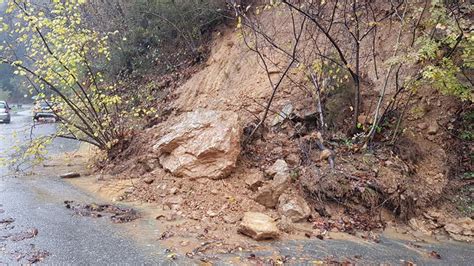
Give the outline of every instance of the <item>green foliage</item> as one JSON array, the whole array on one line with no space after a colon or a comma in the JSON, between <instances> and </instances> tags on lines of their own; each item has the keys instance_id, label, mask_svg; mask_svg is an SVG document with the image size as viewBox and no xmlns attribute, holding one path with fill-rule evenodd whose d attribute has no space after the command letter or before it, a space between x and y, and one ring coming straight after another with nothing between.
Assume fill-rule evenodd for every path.
<instances>
[{"instance_id":1,"label":"green foliage","mask_svg":"<svg viewBox=\"0 0 474 266\"><path fill-rule=\"evenodd\" d=\"M426 60L432 59L436 57L437 57L439 50L440 47L438 42L432 39L423 37L419 39L418 38L417 43L420 47L418 51L418 59L423 61Z\"/></svg>"},{"instance_id":2,"label":"green foliage","mask_svg":"<svg viewBox=\"0 0 474 266\"><path fill-rule=\"evenodd\" d=\"M468 28L470 24L470 20L462 17L454 18L451 11L448 10L445 2L438 0L431 0L430 17L427 21L425 27L433 29L426 32L417 41L418 50L417 53L417 58L425 65L422 74L423 80L437 89L443 94L456 96L463 100L473 101L474 94L472 84L464 76L463 71L472 71L474 51L474 38L471 32L464 32L463 28Z\"/></svg>"},{"instance_id":3,"label":"green foliage","mask_svg":"<svg viewBox=\"0 0 474 266\"><path fill-rule=\"evenodd\" d=\"M30 93L36 95L37 99L44 99L49 101L51 105L58 106L54 110L62 122L57 135L77 139L88 142L104 150L110 149L120 138L123 133L123 129L117 121L124 121L126 118L110 110L118 110L122 101L115 86L106 83L101 72L96 69L94 65L109 61L110 57L108 42L108 35L97 32L84 26L82 16L79 10L85 1L68 0L64 1L54 1L46 6L36 5L27 0L8 1L7 13L14 18L15 23L9 25L8 30L11 35L15 37L15 43L3 44L0 54L0 62L8 64L15 68L14 73L28 82ZM45 145L35 145L36 140L32 140L30 148L25 151L27 155L40 153ZM13 48L15 44L25 48L25 56L20 60L15 55Z\"/></svg>"},{"instance_id":4,"label":"green foliage","mask_svg":"<svg viewBox=\"0 0 474 266\"><path fill-rule=\"evenodd\" d=\"M443 93L449 95L453 95L458 97L464 100L472 100L472 89L462 83L458 77L460 70L453 62L447 58L443 58L441 62L437 65L430 65L425 68L423 74L423 78L428 81L436 88Z\"/></svg>"}]
</instances>

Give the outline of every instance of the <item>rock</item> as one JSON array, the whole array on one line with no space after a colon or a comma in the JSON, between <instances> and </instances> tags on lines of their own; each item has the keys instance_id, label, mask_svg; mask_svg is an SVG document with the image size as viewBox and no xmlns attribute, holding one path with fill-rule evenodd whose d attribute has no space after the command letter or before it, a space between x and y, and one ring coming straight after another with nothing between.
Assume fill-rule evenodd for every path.
<instances>
[{"instance_id":1,"label":"rock","mask_svg":"<svg viewBox=\"0 0 474 266\"><path fill-rule=\"evenodd\" d=\"M295 166L299 166L301 162L300 156L296 154L292 153L293 154L289 154L286 158L286 160L290 165Z\"/></svg>"},{"instance_id":2,"label":"rock","mask_svg":"<svg viewBox=\"0 0 474 266\"><path fill-rule=\"evenodd\" d=\"M284 216L283 216L278 223L277 226L279 229L280 230L286 233L291 233L294 231L294 227L292 221L288 218Z\"/></svg>"},{"instance_id":3,"label":"rock","mask_svg":"<svg viewBox=\"0 0 474 266\"><path fill-rule=\"evenodd\" d=\"M150 177L146 178L144 178L143 181L145 184L152 184L154 181L154 179Z\"/></svg>"},{"instance_id":4,"label":"rock","mask_svg":"<svg viewBox=\"0 0 474 266\"><path fill-rule=\"evenodd\" d=\"M264 206L271 208L275 207L277 204L277 200L275 195L274 197L274 192L271 185L267 184L266 186L259 188L255 197L254 196L254 200Z\"/></svg>"},{"instance_id":5,"label":"rock","mask_svg":"<svg viewBox=\"0 0 474 266\"><path fill-rule=\"evenodd\" d=\"M423 123L419 123L417 126L420 130L424 130L429 127L428 126L426 123L422 122Z\"/></svg>"},{"instance_id":6,"label":"rock","mask_svg":"<svg viewBox=\"0 0 474 266\"><path fill-rule=\"evenodd\" d=\"M254 200L264 206L270 208L274 208L278 204L278 200L281 195L288 188L289 180L289 176L286 176L284 180L283 179L275 181L275 180L259 188L255 197L254 196Z\"/></svg>"},{"instance_id":7,"label":"rock","mask_svg":"<svg viewBox=\"0 0 474 266\"><path fill-rule=\"evenodd\" d=\"M413 233L421 233L425 235L431 236L433 233L431 229L430 231L428 224L427 226L426 222L416 218L413 218L408 221L408 225L416 232Z\"/></svg>"},{"instance_id":8,"label":"rock","mask_svg":"<svg viewBox=\"0 0 474 266\"><path fill-rule=\"evenodd\" d=\"M71 173L66 173L59 176L61 178L77 178L81 176L79 173L75 172L69 172Z\"/></svg>"},{"instance_id":9,"label":"rock","mask_svg":"<svg viewBox=\"0 0 474 266\"><path fill-rule=\"evenodd\" d=\"M328 158L332 156L333 152L329 149L325 149L321 151L319 158L322 161L329 159Z\"/></svg>"},{"instance_id":10,"label":"rock","mask_svg":"<svg viewBox=\"0 0 474 266\"><path fill-rule=\"evenodd\" d=\"M172 197L166 198L163 202L164 206L166 206L170 209L177 209L182 202L183 202L183 198L179 196L174 196Z\"/></svg>"},{"instance_id":11,"label":"rock","mask_svg":"<svg viewBox=\"0 0 474 266\"><path fill-rule=\"evenodd\" d=\"M306 220L311 214L311 209L305 200L300 196L289 196L288 194L284 194L280 196L278 206L278 210L281 215L288 218L293 222L300 222Z\"/></svg>"},{"instance_id":12,"label":"rock","mask_svg":"<svg viewBox=\"0 0 474 266\"><path fill-rule=\"evenodd\" d=\"M123 193L126 194L132 194L134 192L135 188L136 187L130 186L132 187L126 187L128 188L124 189Z\"/></svg>"},{"instance_id":13,"label":"rock","mask_svg":"<svg viewBox=\"0 0 474 266\"><path fill-rule=\"evenodd\" d=\"M240 219L241 218L236 215L232 215L228 214L228 215L223 216L223 219L225 223L229 224L233 224L237 223Z\"/></svg>"},{"instance_id":14,"label":"rock","mask_svg":"<svg viewBox=\"0 0 474 266\"><path fill-rule=\"evenodd\" d=\"M169 194L173 195L177 193L178 189L177 187L173 187L171 188L170 188L168 192L169 192Z\"/></svg>"},{"instance_id":15,"label":"rock","mask_svg":"<svg viewBox=\"0 0 474 266\"><path fill-rule=\"evenodd\" d=\"M158 155L159 161L163 168L169 171L174 175L193 179L200 178L220 179L227 177L235 167L241 149L240 142L242 131L239 124L238 115L234 112L228 112L199 109L193 112L185 113L177 118L178 122L166 127L167 133L154 145L153 149Z\"/></svg>"},{"instance_id":16,"label":"rock","mask_svg":"<svg viewBox=\"0 0 474 266\"><path fill-rule=\"evenodd\" d=\"M205 213L210 217L215 217L219 214L218 213L211 210L209 210Z\"/></svg>"},{"instance_id":17,"label":"rock","mask_svg":"<svg viewBox=\"0 0 474 266\"><path fill-rule=\"evenodd\" d=\"M456 220L452 221L444 226L444 229L448 232L449 236L456 240L461 241L470 242L474 242L474 222L471 218L465 217L467 218L460 218Z\"/></svg>"},{"instance_id":18,"label":"rock","mask_svg":"<svg viewBox=\"0 0 474 266\"><path fill-rule=\"evenodd\" d=\"M450 223L450 224L445 225L445 227L444 227L447 232L451 234L462 234L463 230L464 229L460 226L455 224Z\"/></svg>"},{"instance_id":19,"label":"rock","mask_svg":"<svg viewBox=\"0 0 474 266\"><path fill-rule=\"evenodd\" d=\"M293 112L294 107L293 106L291 103L287 103L282 109L282 111L277 114L275 114L275 116L271 123L271 125L272 127L277 125L281 123L286 119L290 117L290 116Z\"/></svg>"},{"instance_id":20,"label":"rock","mask_svg":"<svg viewBox=\"0 0 474 266\"><path fill-rule=\"evenodd\" d=\"M279 237L279 231L276 224L272 218L262 213L254 212L246 212L238 228L238 232L248 236L256 240L274 239Z\"/></svg>"},{"instance_id":21,"label":"rock","mask_svg":"<svg viewBox=\"0 0 474 266\"><path fill-rule=\"evenodd\" d=\"M159 160L156 158L148 158L143 161L142 162L142 163L144 167L145 171L150 172L159 167Z\"/></svg>"},{"instance_id":22,"label":"rock","mask_svg":"<svg viewBox=\"0 0 474 266\"><path fill-rule=\"evenodd\" d=\"M284 160L280 159L277 159L274 164L266 170L266 175L267 173L270 177L274 177L277 173L289 173L289 169L287 164Z\"/></svg>"},{"instance_id":23,"label":"rock","mask_svg":"<svg viewBox=\"0 0 474 266\"><path fill-rule=\"evenodd\" d=\"M245 179L246 186L250 189L250 190L255 191L264 184L264 180L265 181L263 173L257 169L252 169L252 170Z\"/></svg>"},{"instance_id":24,"label":"rock","mask_svg":"<svg viewBox=\"0 0 474 266\"><path fill-rule=\"evenodd\" d=\"M259 188L254 198L255 201L261 204L266 207L273 208L278 204L278 200L281 195L288 188L290 177L288 166L284 160L277 160L274 165L267 170L267 173L274 176L272 180Z\"/></svg>"},{"instance_id":25,"label":"rock","mask_svg":"<svg viewBox=\"0 0 474 266\"><path fill-rule=\"evenodd\" d=\"M434 135L438 132L439 128L439 127L436 121L435 121L431 124L430 124L427 130L427 133L430 135Z\"/></svg>"},{"instance_id":26,"label":"rock","mask_svg":"<svg viewBox=\"0 0 474 266\"><path fill-rule=\"evenodd\" d=\"M285 172L287 173L278 173L270 183L275 194L274 196L278 199L288 187L290 182L290 176L289 172Z\"/></svg>"}]
</instances>

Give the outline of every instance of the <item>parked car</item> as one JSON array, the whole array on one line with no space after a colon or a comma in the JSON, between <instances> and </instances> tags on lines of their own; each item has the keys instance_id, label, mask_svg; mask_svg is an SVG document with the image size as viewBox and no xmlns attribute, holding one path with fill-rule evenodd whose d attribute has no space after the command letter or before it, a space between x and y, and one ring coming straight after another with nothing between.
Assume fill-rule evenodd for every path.
<instances>
[{"instance_id":1,"label":"parked car","mask_svg":"<svg viewBox=\"0 0 474 266\"><path fill-rule=\"evenodd\" d=\"M58 118L55 112L56 111L57 111L58 106L55 104L51 102L43 100L36 102L33 108L33 119L36 121L40 119L41 118L53 118L57 122Z\"/></svg>"},{"instance_id":2,"label":"parked car","mask_svg":"<svg viewBox=\"0 0 474 266\"><path fill-rule=\"evenodd\" d=\"M10 123L11 119L11 117L10 113L11 109L6 101L0 101L0 122L5 123Z\"/></svg>"}]
</instances>

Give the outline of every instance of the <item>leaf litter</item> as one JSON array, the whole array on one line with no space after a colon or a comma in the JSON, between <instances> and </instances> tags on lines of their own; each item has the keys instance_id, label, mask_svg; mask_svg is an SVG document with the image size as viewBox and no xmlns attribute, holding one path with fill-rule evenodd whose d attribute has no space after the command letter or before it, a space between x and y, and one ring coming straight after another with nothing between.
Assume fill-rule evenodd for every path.
<instances>
[{"instance_id":1,"label":"leaf litter","mask_svg":"<svg viewBox=\"0 0 474 266\"><path fill-rule=\"evenodd\" d=\"M93 203L89 204L84 204L76 203L73 201L66 200L64 203L66 208L73 210L75 214L86 217L90 217L99 218L105 216L109 216L109 217L113 223L127 223L135 220L139 218L140 216L137 211L131 208L127 208L121 207L115 205L107 204L97 204Z\"/></svg>"}]
</instances>

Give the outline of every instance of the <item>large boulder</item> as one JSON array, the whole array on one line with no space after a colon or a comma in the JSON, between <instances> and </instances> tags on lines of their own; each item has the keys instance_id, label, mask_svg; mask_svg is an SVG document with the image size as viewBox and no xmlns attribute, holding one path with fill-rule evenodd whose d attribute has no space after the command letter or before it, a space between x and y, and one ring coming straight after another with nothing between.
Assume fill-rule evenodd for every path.
<instances>
[{"instance_id":1,"label":"large boulder","mask_svg":"<svg viewBox=\"0 0 474 266\"><path fill-rule=\"evenodd\" d=\"M238 229L238 232L251 237L256 240L274 239L279 237L279 230L274 220L269 216L262 213L254 212L246 212Z\"/></svg>"},{"instance_id":2,"label":"large boulder","mask_svg":"<svg viewBox=\"0 0 474 266\"><path fill-rule=\"evenodd\" d=\"M236 162L241 150L240 141L242 131L238 121L238 115L234 112L218 111L200 109L193 112L186 113L178 117L177 122L166 128L166 132L154 146L154 150L158 155L159 161L163 168L169 171L174 175L193 179L200 178L220 179L226 177L235 168Z\"/></svg>"},{"instance_id":3,"label":"large boulder","mask_svg":"<svg viewBox=\"0 0 474 266\"><path fill-rule=\"evenodd\" d=\"M300 222L306 220L311 214L311 209L307 203L302 197L297 195L291 196L287 194L282 194L279 199L278 212L283 216L289 218L293 222Z\"/></svg>"}]
</instances>

